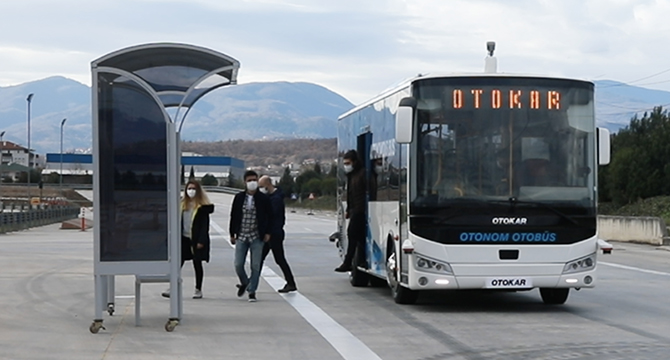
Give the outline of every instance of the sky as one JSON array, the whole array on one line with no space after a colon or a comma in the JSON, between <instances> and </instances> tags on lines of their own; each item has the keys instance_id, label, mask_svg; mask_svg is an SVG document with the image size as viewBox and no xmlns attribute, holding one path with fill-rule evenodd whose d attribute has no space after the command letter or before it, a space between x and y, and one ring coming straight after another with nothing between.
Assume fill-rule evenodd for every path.
<instances>
[{"instance_id":1,"label":"sky","mask_svg":"<svg viewBox=\"0 0 670 360\"><path fill-rule=\"evenodd\" d=\"M241 64L237 83L276 81L300 81L316 83L336 92L357 104L418 73L483 72L487 41L495 41L499 72L562 76L593 80L613 80L648 88L670 91L669 0L298 0L13 0L0 3L0 86L8 86L59 75L90 85L90 62L108 53L133 45L156 42L180 42L206 47L236 58Z\"/></svg>"}]
</instances>

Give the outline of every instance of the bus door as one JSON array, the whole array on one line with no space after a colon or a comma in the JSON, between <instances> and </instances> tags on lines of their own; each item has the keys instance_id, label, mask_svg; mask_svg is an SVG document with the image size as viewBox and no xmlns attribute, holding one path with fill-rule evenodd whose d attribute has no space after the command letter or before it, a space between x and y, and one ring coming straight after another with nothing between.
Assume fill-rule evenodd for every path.
<instances>
[{"instance_id":1,"label":"bus door","mask_svg":"<svg viewBox=\"0 0 670 360\"><path fill-rule=\"evenodd\" d=\"M370 206L369 208L370 191L369 187L371 175L372 175L370 163L370 153L372 142L372 133L366 129L365 132L357 136L357 151L360 161L364 168L365 173L366 193L365 207L366 211L366 239L365 250L363 254L359 254L358 262L359 266L369 269L371 249L373 241L370 226Z\"/></svg>"}]
</instances>

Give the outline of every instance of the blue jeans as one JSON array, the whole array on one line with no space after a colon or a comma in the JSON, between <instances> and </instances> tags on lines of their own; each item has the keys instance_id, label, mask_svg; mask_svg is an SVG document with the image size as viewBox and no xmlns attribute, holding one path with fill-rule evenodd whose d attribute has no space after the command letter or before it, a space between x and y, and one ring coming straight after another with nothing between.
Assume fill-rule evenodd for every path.
<instances>
[{"instance_id":1,"label":"blue jeans","mask_svg":"<svg viewBox=\"0 0 670 360\"><path fill-rule=\"evenodd\" d=\"M236 273L242 285L247 284L247 290L250 294L255 293L258 287L261 269L262 253L264 243L259 239L255 239L252 241L237 241L235 247L235 253L234 264ZM248 277L245 268L245 262L248 251L251 251L251 278Z\"/></svg>"}]
</instances>

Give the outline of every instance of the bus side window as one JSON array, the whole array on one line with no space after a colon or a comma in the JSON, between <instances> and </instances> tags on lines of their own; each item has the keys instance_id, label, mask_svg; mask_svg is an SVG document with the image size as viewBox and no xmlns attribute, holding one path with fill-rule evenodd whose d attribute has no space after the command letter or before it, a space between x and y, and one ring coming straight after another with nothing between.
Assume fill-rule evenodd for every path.
<instances>
[{"instance_id":1,"label":"bus side window","mask_svg":"<svg viewBox=\"0 0 670 360\"><path fill-rule=\"evenodd\" d=\"M370 183L369 188L370 191L369 196L370 201L386 201L388 197L387 192L386 178L387 178L386 174L384 170L384 162L382 158L371 159Z\"/></svg>"}]
</instances>

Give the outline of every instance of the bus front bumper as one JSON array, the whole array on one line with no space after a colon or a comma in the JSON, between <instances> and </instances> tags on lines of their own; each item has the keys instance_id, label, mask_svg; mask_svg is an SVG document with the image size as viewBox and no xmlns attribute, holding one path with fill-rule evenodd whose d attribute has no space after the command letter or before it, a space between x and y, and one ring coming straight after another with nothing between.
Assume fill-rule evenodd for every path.
<instances>
[{"instance_id":1,"label":"bus front bumper","mask_svg":"<svg viewBox=\"0 0 670 360\"><path fill-rule=\"evenodd\" d=\"M431 273L416 271L409 276L409 288L413 290L429 290L470 289L501 290L529 290L533 288L594 288L596 281L595 268L594 270L568 274L556 275L526 275L504 276L460 276L440 275Z\"/></svg>"}]
</instances>

